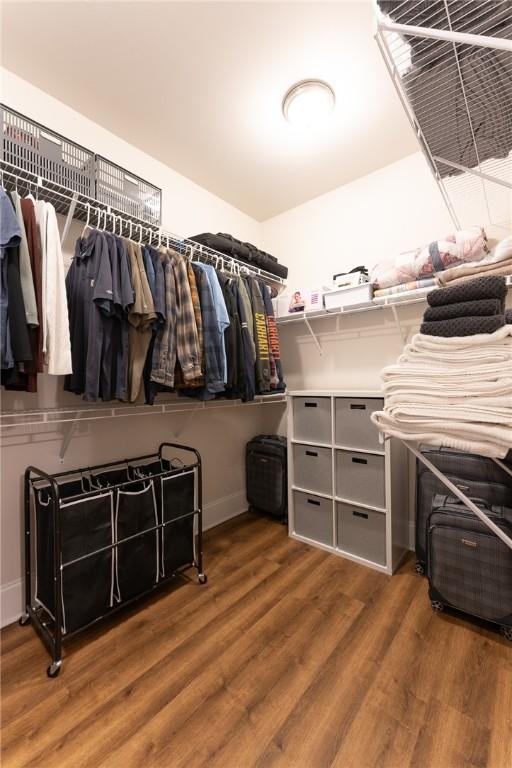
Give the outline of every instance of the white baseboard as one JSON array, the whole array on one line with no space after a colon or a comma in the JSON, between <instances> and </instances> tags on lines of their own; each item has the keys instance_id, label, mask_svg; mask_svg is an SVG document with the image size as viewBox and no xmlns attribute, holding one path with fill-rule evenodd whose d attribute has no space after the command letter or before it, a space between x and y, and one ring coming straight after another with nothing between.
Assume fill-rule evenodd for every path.
<instances>
[{"instance_id":1,"label":"white baseboard","mask_svg":"<svg viewBox=\"0 0 512 768\"><path fill-rule=\"evenodd\" d=\"M204 505L203 514L203 531L214 527L246 511L247 507L245 492L231 494ZM23 582L21 578L0 587L0 627L6 626L17 621L24 608Z\"/></svg>"},{"instance_id":2,"label":"white baseboard","mask_svg":"<svg viewBox=\"0 0 512 768\"><path fill-rule=\"evenodd\" d=\"M1 586L0 589L0 628L15 622L19 617L23 611L24 596L23 595L23 583L21 578Z\"/></svg>"},{"instance_id":3,"label":"white baseboard","mask_svg":"<svg viewBox=\"0 0 512 768\"><path fill-rule=\"evenodd\" d=\"M204 505L203 514L203 530L207 530L243 513L247 510L248 506L244 490L233 494L231 494Z\"/></svg>"}]
</instances>

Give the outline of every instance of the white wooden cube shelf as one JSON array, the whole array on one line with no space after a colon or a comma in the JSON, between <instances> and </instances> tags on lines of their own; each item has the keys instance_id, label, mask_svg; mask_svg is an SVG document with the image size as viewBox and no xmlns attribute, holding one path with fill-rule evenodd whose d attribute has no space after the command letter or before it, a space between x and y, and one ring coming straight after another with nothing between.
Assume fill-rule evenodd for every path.
<instances>
[{"instance_id":1,"label":"white wooden cube shelf","mask_svg":"<svg viewBox=\"0 0 512 768\"><path fill-rule=\"evenodd\" d=\"M392 438L384 441L370 419L371 412L383 408L383 396L380 392L316 391L295 391L288 393L289 536L392 575L407 552L409 531L408 508L408 460L405 446Z\"/></svg>"}]
</instances>

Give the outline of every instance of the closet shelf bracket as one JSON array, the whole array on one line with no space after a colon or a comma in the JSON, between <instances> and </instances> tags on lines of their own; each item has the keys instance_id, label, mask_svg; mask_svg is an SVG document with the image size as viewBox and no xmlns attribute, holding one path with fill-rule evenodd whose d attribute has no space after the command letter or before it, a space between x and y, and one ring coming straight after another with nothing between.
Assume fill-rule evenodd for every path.
<instances>
[{"instance_id":1,"label":"closet shelf bracket","mask_svg":"<svg viewBox=\"0 0 512 768\"><path fill-rule=\"evenodd\" d=\"M70 443L76 431L77 425L81 414L78 414L78 418L68 423L65 428L64 433L59 452L59 459L60 463L63 463L66 454Z\"/></svg>"},{"instance_id":2,"label":"closet shelf bracket","mask_svg":"<svg viewBox=\"0 0 512 768\"><path fill-rule=\"evenodd\" d=\"M394 304L390 304L394 320L403 345L405 345L407 339L407 335L404 330L401 324L396 305Z\"/></svg>"},{"instance_id":3,"label":"closet shelf bracket","mask_svg":"<svg viewBox=\"0 0 512 768\"><path fill-rule=\"evenodd\" d=\"M304 322L308 330L311 335L320 355L323 355L323 352L322 347L318 339L318 338L312 328L307 317L308 316L304 316Z\"/></svg>"},{"instance_id":4,"label":"closet shelf bracket","mask_svg":"<svg viewBox=\"0 0 512 768\"><path fill-rule=\"evenodd\" d=\"M72 220L73 220L78 200L78 193L74 192L71 198L69 207L61 237L61 247L63 247L68 235Z\"/></svg>"}]
</instances>

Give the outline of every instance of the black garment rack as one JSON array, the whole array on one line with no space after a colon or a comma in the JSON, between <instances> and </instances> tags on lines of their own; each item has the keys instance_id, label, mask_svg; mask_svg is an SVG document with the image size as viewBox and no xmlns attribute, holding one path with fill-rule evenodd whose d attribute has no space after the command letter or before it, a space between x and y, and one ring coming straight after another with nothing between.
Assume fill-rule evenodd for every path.
<instances>
[{"instance_id":1,"label":"black garment rack","mask_svg":"<svg viewBox=\"0 0 512 768\"><path fill-rule=\"evenodd\" d=\"M159 446L158 452L70 471L51 474L29 465L24 474L25 576L25 613L18 619L21 626L32 623L50 654L52 662L47 669L47 675L52 678L58 675L62 666L62 646L64 642L169 583L189 568L195 567L200 585L206 583L207 577L203 570L202 535L202 465L200 453L194 448L184 445L165 442ZM156 583L125 600L119 596L118 604L107 608L92 619L70 632L66 632L63 626L64 599L63 592L63 547L61 493L60 480L77 476L89 482L89 490L66 496L65 505L95 498L102 494L118 493L121 489L134 488L146 482L160 481L162 493L160 515L155 504L156 524L120 540L112 527L112 542L73 560L72 564L109 551L113 562L119 546L153 534L162 544L167 531L172 533L173 527L185 523L193 539L185 549L185 560L170 572L160 577L161 567L158 561ZM43 543L50 555L52 611L37 598L38 563L37 558L37 547L42 534L33 528L37 523L36 496L43 488L46 495L44 503L50 534ZM176 504L179 514L168 517L164 514L164 500L163 481L193 474L193 504L188 504L185 512ZM194 460L176 468L162 453L167 447L195 455ZM118 471L121 467L126 470L128 479L110 484L103 481L100 471ZM154 471L158 462L162 471Z\"/></svg>"}]
</instances>

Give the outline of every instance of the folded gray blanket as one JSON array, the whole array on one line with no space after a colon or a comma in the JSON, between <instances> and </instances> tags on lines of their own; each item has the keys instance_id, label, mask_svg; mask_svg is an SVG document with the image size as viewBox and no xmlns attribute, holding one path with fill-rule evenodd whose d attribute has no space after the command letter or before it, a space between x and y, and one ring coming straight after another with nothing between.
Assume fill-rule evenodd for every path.
<instances>
[{"instance_id":1,"label":"folded gray blanket","mask_svg":"<svg viewBox=\"0 0 512 768\"><path fill-rule=\"evenodd\" d=\"M488 316L502 314L504 310L504 301L497 299L482 299L473 301L459 302L438 306L428 307L425 311L423 319L424 322L450 319L460 317Z\"/></svg>"},{"instance_id":2,"label":"folded gray blanket","mask_svg":"<svg viewBox=\"0 0 512 768\"><path fill-rule=\"evenodd\" d=\"M507 293L506 280L504 276L498 275L491 276L483 276L452 286L432 291L427 294L427 302L431 307L438 306L460 302L465 302L484 299L504 299Z\"/></svg>"},{"instance_id":3,"label":"folded gray blanket","mask_svg":"<svg viewBox=\"0 0 512 768\"><path fill-rule=\"evenodd\" d=\"M505 317L502 313L501 315L468 317L461 317L443 320L439 320L422 323L420 330L422 334L433 336L452 337L470 336L483 333L492 333L505 325Z\"/></svg>"}]
</instances>

